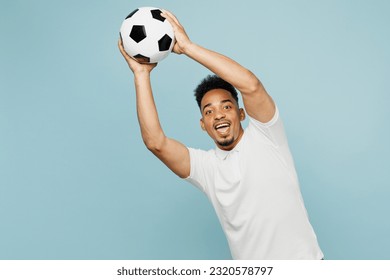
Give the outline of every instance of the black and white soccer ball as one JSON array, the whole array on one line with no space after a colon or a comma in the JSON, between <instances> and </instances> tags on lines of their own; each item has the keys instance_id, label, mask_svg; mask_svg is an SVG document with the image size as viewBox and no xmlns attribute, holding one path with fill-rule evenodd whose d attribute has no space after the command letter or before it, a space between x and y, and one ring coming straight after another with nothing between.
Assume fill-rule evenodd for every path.
<instances>
[{"instance_id":1,"label":"black and white soccer ball","mask_svg":"<svg viewBox=\"0 0 390 280\"><path fill-rule=\"evenodd\" d=\"M173 48L175 38L171 24L165 18L161 16L161 11L159 8L149 7L140 7L129 14L122 23L120 30L120 35L122 39L124 50L132 57L141 63L155 63L167 57Z\"/></svg>"}]
</instances>

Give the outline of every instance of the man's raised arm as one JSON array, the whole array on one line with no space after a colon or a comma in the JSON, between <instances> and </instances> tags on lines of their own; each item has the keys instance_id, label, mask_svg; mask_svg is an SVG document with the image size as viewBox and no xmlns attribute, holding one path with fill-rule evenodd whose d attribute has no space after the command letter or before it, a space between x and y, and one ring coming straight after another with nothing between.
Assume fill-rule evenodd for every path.
<instances>
[{"instance_id":1,"label":"man's raised arm","mask_svg":"<svg viewBox=\"0 0 390 280\"><path fill-rule=\"evenodd\" d=\"M157 64L140 64L129 56L124 49L121 40L119 40L118 45L120 51L128 64L134 75L134 81L136 93L136 100L137 114L143 140L147 148L155 155L176 174L182 178L188 177L190 173L190 161L188 149L181 143L165 136L159 121L158 115L153 96L150 78L150 73Z\"/></svg>"},{"instance_id":2,"label":"man's raised arm","mask_svg":"<svg viewBox=\"0 0 390 280\"><path fill-rule=\"evenodd\" d=\"M172 24L175 33L176 43L173 50L175 53L184 54L201 64L220 77L234 86L238 90L241 92L246 112L252 117L262 122L268 122L274 116L275 110L275 106L273 101L266 91L259 79L250 71L231 59L223 55L202 47L191 42L182 26L174 15L167 11L163 11L162 16L166 17L168 21Z\"/></svg>"}]
</instances>

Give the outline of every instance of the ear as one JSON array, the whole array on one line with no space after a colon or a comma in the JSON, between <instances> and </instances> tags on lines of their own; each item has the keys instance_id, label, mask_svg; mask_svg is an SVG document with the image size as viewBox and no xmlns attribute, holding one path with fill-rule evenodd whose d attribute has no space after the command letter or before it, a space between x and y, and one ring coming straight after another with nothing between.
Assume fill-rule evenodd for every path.
<instances>
[{"instance_id":1,"label":"ear","mask_svg":"<svg viewBox=\"0 0 390 280\"><path fill-rule=\"evenodd\" d=\"M203 131L204 130L205 132L206 128L205 130L205 125L202 117L200 120L200 125Z\"/></svg>"},{"instance_id":2,"label":"ear","mask_svg":"<svg viewBox=\"0 0 390 280\"><path fill-rule=\"evenodd\" d=\"M239 109L240 113L240 121L241 121L245 120L246 116L245 112L243 108L241 108Z\"/></svg>"}]
</instances>

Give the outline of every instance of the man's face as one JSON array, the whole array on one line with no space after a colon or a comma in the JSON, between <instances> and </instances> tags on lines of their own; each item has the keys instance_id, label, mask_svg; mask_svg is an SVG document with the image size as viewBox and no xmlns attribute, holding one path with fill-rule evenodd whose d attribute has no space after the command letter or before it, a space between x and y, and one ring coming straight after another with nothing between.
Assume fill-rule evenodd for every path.
<instances>
[{"instance_id":1,"label":"man's face","mask_svg":"<svg viewBox=\"0 0 390 280\"><path fill-rule=\"evenodd\" d=\"M242 137L243 130L240 122L246 118L243 109L239 109L238 105L228 90L220 89L213 89L205 94L201 102L201 107L202 117L200 121L202 129L206 131L220 149L227 150L232 150Z\"/></svg>"}]
</instances>

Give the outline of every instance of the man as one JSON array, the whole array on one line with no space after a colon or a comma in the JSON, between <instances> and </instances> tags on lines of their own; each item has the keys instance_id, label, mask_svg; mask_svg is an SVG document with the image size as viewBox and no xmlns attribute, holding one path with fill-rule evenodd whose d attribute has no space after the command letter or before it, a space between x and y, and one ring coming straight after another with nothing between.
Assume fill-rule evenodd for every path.
<instances>
[{"instance_id":1,"label":"man","mask_svg":"<svg viewBox=\"0 0 390 280\"><path fill-rule=\"evenodd\" d=\"M176 40L173 50L176 54L183 54L206 67L217 75L206 77L194 91L202 116L200 123L202 129L206 131L216 144L216 150L205 151L189 148L177 141L169 138L165 135L160 125L153 97L150 79L150 73L157 64L140 64L126 54L120 41L119 48L133 73L136 92L137 113L143 140L147 148L176 174L192 183L205 193L213 205L227 238L233 259L322 259L323 255L318 245L316 236L310 224L301 195L295 169L277 107L256 76L236 62L229 58L195 44L189 38L176 17L166 10L161 14L172 24ZM236 88L241 93L246 113L239 108ZM247 114L249 118L249 126L244 130L241 125Z\"/></svg>"}]
</instances>

